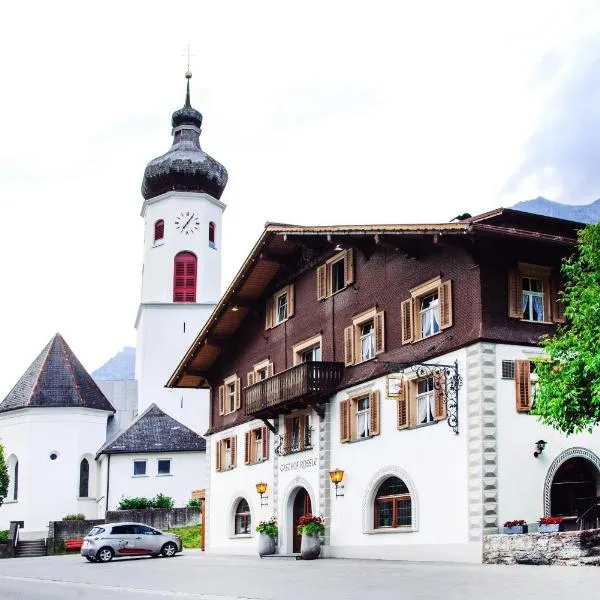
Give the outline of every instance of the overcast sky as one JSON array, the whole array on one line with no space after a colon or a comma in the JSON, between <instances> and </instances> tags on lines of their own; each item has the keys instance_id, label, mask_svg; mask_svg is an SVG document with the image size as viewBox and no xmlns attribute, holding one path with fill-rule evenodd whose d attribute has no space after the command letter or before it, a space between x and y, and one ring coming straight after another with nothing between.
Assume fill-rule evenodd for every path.
<instances>
[{"instance_id":1,"label":"overcast sky","mask_svg":"<svg viewBox=\"0 0 600 600\"><path fill-rule=\"evenodd\" d=\"M600 198L600 4L596 1L349 1L123 1L98 2L24 1L4 4L0 29L0 204L1 208L0 275L2 283L0 401L55 332L60 331L88 370L94 370L126 345L135 345L134 323L140 291L143 228L140 187L145 164L170 148L170 115L184 102L185 47L192 45L192 105L204 114L202 147L228 168L230 181L224 193L223 287L229 283L268 220L299 224L445 222L462 212L476 213L540 195L578 205Z\"/></svg>"}]
</instances>

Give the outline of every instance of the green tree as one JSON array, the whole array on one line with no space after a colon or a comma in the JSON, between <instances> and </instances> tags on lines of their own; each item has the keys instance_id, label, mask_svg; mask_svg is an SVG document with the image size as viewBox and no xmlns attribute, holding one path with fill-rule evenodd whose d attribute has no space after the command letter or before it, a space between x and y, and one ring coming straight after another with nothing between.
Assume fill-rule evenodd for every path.
<instances>
[{"instance_id":1,"label":"green tree","mask_svg":"<svg viewBox=\"0 0 600 600\"><path fill-rule=\"evenodd\" d=\"M8 491L9 480L8 471L4 455L4 449L2 445L0 445L0 506L2 506L3 502L7 495Z\"/></svg>"},{"instance_id":2,"label":"green tree","mask_svg":"<svg viewBox=\"0 0 600 600\"><path fill-rule=\"evenodd\" d=\"M554 335L542 338L541 344L549 358L536 361L535 371L538 377L538 383L533 413L544 423L567 434L590 430L600 422L600 223L588 226L580 231L576 253L563 261L562 272L565 278L565 288L561 296L565 311L566 323L558 328Z\"/></svg>"}]
</instances>

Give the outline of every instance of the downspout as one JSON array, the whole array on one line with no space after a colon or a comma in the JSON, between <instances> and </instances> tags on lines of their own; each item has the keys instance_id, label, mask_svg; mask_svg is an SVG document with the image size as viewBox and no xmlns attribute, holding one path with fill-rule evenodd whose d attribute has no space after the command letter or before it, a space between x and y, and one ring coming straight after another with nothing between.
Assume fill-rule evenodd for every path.
<instances>
[{"instance_id":1,"label":"downspout","mask_svg":"<svg viewBox=\"0 0 600 600\"><path fill-rule=\"evenodd\" d=\"M110 478L110 464L111 454L107 454L108 459L107 468L107 474L106 495L105 517L106 520L106 515L109 509L109 500Z\"/></svg>"}]
</instances>

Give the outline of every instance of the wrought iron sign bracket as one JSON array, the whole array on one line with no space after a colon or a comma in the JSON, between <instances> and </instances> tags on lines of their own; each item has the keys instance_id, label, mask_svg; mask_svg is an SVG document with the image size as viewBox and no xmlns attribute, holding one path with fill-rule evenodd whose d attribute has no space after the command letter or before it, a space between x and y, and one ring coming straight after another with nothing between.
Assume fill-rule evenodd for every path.
<instances>
[{"instance_id":1,"label":"wrought iron sign bracket","mask_svg":"<svg viewBox=\"0 0 600 600\"><path fill-rule=\"evenodd\" d=\"M275 419L275 424L271 423L267 418L261 418L260 420L264 423L267 428L274 434L278 434L278 429L277 425L278 423L278 419Z\"/></svg>"}]
</instances>

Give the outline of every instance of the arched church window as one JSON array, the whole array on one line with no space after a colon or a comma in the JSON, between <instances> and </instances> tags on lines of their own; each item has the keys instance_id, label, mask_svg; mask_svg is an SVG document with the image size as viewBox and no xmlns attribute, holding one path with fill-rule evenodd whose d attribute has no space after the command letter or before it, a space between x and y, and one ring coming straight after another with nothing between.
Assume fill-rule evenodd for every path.
<instances>
[{"instance_id":1,"label":"arched church window","mask_svg":"<svg viewBox=\"0 0 600 600\"><path fill-rule=\"evenodd\" d=\"M246 534L250 534L251 518L250 510L248 503L245 499L241 499L238 504L236 508L235 517L235 534L238 535Z\"/></svg>"},{"instance_id":2,"label":"arched church window","mask_svg":"<svg viewBox=\"0 0 600 600\"><path fill-rule=\"evenodd\" d=\"M412 527L412 506L410 493L405 483L399 477L388 477L380 486L375 497L374 516L374 528L387 528Z\"/></svg>"},{"instance_id":3,"label":"arched church window","mask_svg":"<svg viewBox=\"0 0 600 600\"><path fill-rule=\"evenodd\" d=\"M197 261L196 256L190 252L180 252L175 256L174 265L174 275L173 302L196 302L196 289Z\"/></svg>"},{"instance_id":4,"label":"arched church window","mask_svg":"<svg viewBox=\"0 0 600 600\"><path fill-rule=\"evenodd\" d=\"M209 225L209 246L213 248L217 247L216 246L215 244L216 234L216 226L214 222L210 222Z\"/></svg>"},{"instance_id":5,"label":"arched church window","mask_svg":"<svg viewBox=\"0 0 600 600\"><path fill-rule=\"evenodd\" d=\"M6 498L7 502L13 501L17 501L18 497L18 461L17 457L12 453L8 458L6 462L7 469L8 475L8 488Z\"/></svg>"},{"instance_id":6,"label":"arched church window","mask_svg":"<svg viewBox=\"0 0 600 600\"><path fill-rule=\"evenodd\" d=\"M12 498L14 501L18 501L18 460L15 459L12 475L13 475L12 480Z\"/></svg>"},{"instance_id":7,"label":"arched church window","mask_svg":"<svg viewBox=\"0 0 600 600\"><path fill-rule=\"evenodd\" d=\"M155 222L154 227L154 242L161 240L164 238L164 220L160 219Z\"/></svg>"},{"instance_id":8,"label":"arched church window","mask_svg":"<svg viewBox=\"0 0 600 600\"><path fill-rule=\"evenodd\" d=\"M79 498L87 498L89 494L89 470L90 472L89 461L85 458L83 458L80 463L79 484Z\"/></svg>"}]
</instances>

